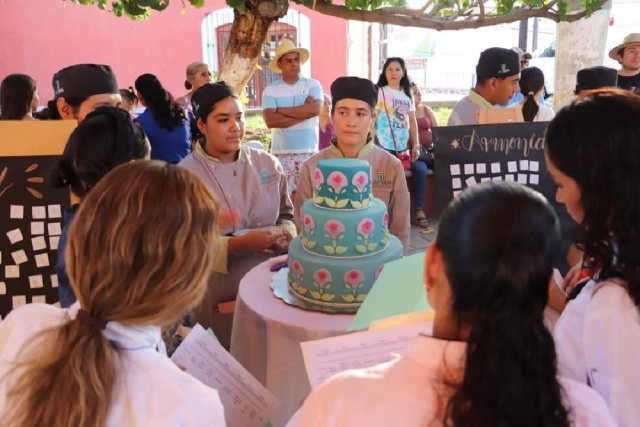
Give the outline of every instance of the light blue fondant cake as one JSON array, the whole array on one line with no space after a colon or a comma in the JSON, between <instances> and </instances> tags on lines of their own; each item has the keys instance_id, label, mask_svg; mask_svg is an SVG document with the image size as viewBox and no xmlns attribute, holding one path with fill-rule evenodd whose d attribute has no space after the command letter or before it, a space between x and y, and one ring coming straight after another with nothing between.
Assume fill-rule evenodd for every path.
<instances>
[{"instance_id":1,"label":"light blue fondant cake","mask_svg":"<svg viewBox=\"0 0 640 427\"><path fill-rule=\"evenodd\" d=\"M302 221L301 234L290 243L288 282L291 292L298 298L324 311L339 312L356 312L367 295L385 263L401 257L403 249L399 239L389 233L387 207L381 200L373 198L371 186L371 168L368 162L356 159L335 159L319 161L313 175L314 187L313 198L303 203L301 215Z\"/></svg>"}]
</instances>

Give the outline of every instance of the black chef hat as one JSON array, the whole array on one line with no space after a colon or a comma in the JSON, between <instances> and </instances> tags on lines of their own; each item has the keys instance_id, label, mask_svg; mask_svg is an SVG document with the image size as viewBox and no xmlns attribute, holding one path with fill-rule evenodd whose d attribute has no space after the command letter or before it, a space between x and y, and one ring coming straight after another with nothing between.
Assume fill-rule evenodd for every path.
<instances>
[{"instance_id":1,"label":"black chef hat","mask_svg":"<svg viewBox=\"0 0 640 427\"><path fill-rule=\"evenodd\" d=\"M364 101L373 108L375 108L378 100L378 87L369 80L357 77L340 77L333 82L330 88L333 108L334 108L338 101L349 98Z\"/></svg>"},{"instance_id":2,"label":"black chef hat","mask_svg":"<svg viewBox=\"0 0 640 427\"><path fill-rule=\"evenodd\" d=\"M223 81L220 81L215 83L208 83L203 85L192 94L191 101L193 112L196 118L206 119L216 103L228 97L239 98L233 87L230 86Z\"/></svg>"},{"instance_id":3,"label":"black chef hat","mask_svg":"<svg viewBox=\"0 0 640 427\"><path fill-rule=\"evenodd\" d=\"M596 67L586 68L578 71L577 76L576 93L583 90L591 90L609 87L617 87L618 74L616 70L614 69L602 66L594 66Z\"/></svg>"},{"instance_id":4,"label":"black chef hat","mask_svg":"<svg viewBox=\"0 0 640 427\"><path fill-rule=\"evenodd\" d=\"M62 97L69 99L78 99L83 100L93 95L102 94L119 94L119 89L115 75L110 66L106 65L92 64L78 64L63 69L54 74L52 83L54 91L54 96L56 99Z\"/></svg>"},{"instance_id":5,"label":"black chef hat","mask_svg":"<svg viewBox=\"0 0 640 427\"><path fill-rule=\"evenodd\" d=\"M516 75L520 73L520 59L519 54L512 50L508 49L494 47L486 50L481 53L476 69L476 73L479 83L490 78L505 78Z\"/></svg>"}]
</instances>

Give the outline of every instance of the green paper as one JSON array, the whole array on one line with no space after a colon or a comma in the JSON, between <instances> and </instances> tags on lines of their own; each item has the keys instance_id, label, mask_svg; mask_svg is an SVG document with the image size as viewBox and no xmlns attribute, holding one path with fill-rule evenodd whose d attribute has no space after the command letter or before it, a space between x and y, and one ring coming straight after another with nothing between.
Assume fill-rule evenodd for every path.
<instances>
[{"instance_id":1,"label":"green paper","mask_svg":"<svg viewBox=\"0 0 640 427\"><path fill-rule=\"evenodd\" d=\"M207 331L208 334L217 341L218 341L218 340L213 331L211 328L208 328Z\"/></svg>"},{"instance_id":2,"label":"green paper","mask_svg":"<svg viewBox=\"0 0 640 427\"><path fill-rule=\"evenodd\" d=\"M383 270L356 315L347 331L354 331L368 328L372 321L417 311L429 310L431 308L427 301L423 280L425 253L418 253L386 264Z\"/></svg>"},{"instance_id":3,"label":"green paper","mask_svg":"<svg viewBox=\"0 0 640 427\"><path fill-rule=\"evenodd\" d=\"M268 421L265 427L273 427L271 423L269 422Z\"/></svg>"}]
</instances>

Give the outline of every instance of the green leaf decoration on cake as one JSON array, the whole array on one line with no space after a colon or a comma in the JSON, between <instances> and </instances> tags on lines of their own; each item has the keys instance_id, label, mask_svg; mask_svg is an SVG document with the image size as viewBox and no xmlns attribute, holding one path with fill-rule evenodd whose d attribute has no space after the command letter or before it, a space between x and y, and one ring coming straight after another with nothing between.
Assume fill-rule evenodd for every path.
<instances>
[{"instance_id":1,"label":"green leaf decoration on cake","mask_svg":"<svg viewBox=\"0 0 640 427\"><path fill-rule=\"evenodd\" d=\"M347 251L348 247L342 246L337 246L335 249L335 253L340 255L345 253Z\"/></svg>"},{"instance_id":2,"label":"green leaf decoration on cake","mask_svg":"<svg viewBox=\"0 0 640 427\"><path fill-rule=\"evenodd\" d=\"M301 236L300 239L302 244L305 246L307 245L308 240L305 236Z\"/></svg>"},{"instance_id":3,"label":"green leaf decoration on cake","mask_svg":"<svg viewBox=\"0 0 640 427\"><path fill-rule=\"evenodd\" d=\"M366 247L367 250L369 251L373 251L378 245L378 244L374 242L375 243L369 243Z\"/></svg>"},{"instance_id":4,"label":"green leaf decoration on cake","mask_svg":"<svg viewBox=\"0 0 640 427\"><path fill-rule=\"evenodd\" d=\"M327 189L327 191L331 193L335 193L334 189L330 186L328 186Z\"/></svg>"},{"instance_id":5,"label":"green leaf decoration on cake","mask_svg":"<svg viewBox=\"0 0 640 427\"><path fill-rule=\"evenodd\" d=\"M385 236L380 242L381 245L384 246L388 243L389 239L388 235L385 235Z\"/></svg>"},{"instance_id":6,"label":"green leaf decoration on cake","mask_svg":"<svg viewBox=\"0 0 640 427\"><path fill-rule=\"evenodd\" d=\"M324 202L325 198L321 196L317 196L314 198L314 202L317 204L322 204Z\"/></svg>"},{"instance_id":7,"label":"green leaf decoration on cake","mask_svg":"<svg viewBox=\"0 0 640 427\"><path fill-rule=\"evenodd\" d=\"M354 295L350 294L346 294L348 295L341 295L342 299L349 303L354 302L355 298Z\"/></svg>"},{"instance_id":8,"label":"green leaf decoration on cake","mask_svg":"<svg viewBox=\"0 0 640 427\"><path fill-rule=\"evenodd\" d=\"M364 245L355 245L355 248L358 253L363 253L363 254L367 253L367 247Z\"/></svg>"},{"instance_id":9,"label":"green leaf decoration on cake","mask_svg":"<svg viewBox=\"0 0 640 427\"><path fill-rule=\"evenodd\" d=\"M344 187L340 192L340 194L345 194L347 191L346 187L345 189Z\"/></svg>"},{"instance_id":10,"label":"green leaf decoration on cake","mask_svg":"<svg viewBox=\"0 0 640 427\"><path fill-rule=\"evenodd\" d=\"M313 241L308 241L306 245L307 248L310 249L314 249L317 244L317 242Z\"/></svg>"},{"instance_id":11,"label":"green leaf decoration on cake","mask_svg":"<svg viewBox=\"0 0 640 427\"><path fill-rule=\"evenodd\" d=\"M371 200L369 199L365 199L364 201L363 199L362 206L363 208L368 206L369 205Z\"/></svg>"},{"instance_id":12,"label":"green leaf decoration on cake","mask_svg":"<svg viewBox=\"0 0 640 427\"><path fill-rule=\"evenodd\" d=\"M315 299L321 299L322 295L321 296L320 292L314 291L310 291L311 296Z\"/></svg>"},{"instance_id":13,"label":"green leaf decoration on cake","mask_svg":"<svg viewBox=\"0 0 640 427\"><path fill-rule=\"evenodd\" d=\"M364 301L367 296L367 294L359 294L355 296L355 300L356 302L360 302Z\"/></svg>"},{"instance_id":14,"label":"green leaf decoration on cake","mask_svg":"<svg viewBox=\"0 0 640 427\"><path fill-rule=\"evenodd\" d=\"M336 208L336 203L333 199L329 198L325 198L324 200L325 202L329 207Z\"/></svg>"},{"instance_id":15,"label":"green leaf decoration on cake","mask_svg":"<svg viewBox=\"0 0 640 427\"><path fill-rule=\"evenodd\" d=\"M352 194L353 193L357 194L359 192L354 188L352 188L351 192L352 190Z\"/></svg>"},{"instance_id":16,"label":"green leaf decoration on cake","mask_svg":"<svg viewBox=\"0 0 640 427\"><path fill-rule=\"evenodd\" d=\"M363 205L360 201L352 200L350 202L353 208L357 209L361 209L363 206Z\"/></svg>"},{"instance_id":17,"label":"green leaf decoration on cake","mask_svg":"<svg viewBox=\"0 0 640 427\"><path fill-rule=\"evenodd\" d=\"M336 202L336 207L341 209L342 208L346 207L350 200L351 199L341 199Z\"/></svg>"},{"instance_id":18,"label":"green leaf decoration on cake","mask_svg":"<svg viewBox=\"0 0 640 427\"><path fill-rule=\"evenodd\" d=\"M321 296L321 300L327 302L332 300L335 298L335 294L325 293Z\"/></svg>"},{"instance_id":19,"label":"green leaf decoration on cake","mask_svg":"<svg viewBox=\"0 0 640 427\"><path fill-rule=\"evenodd\" d=\"M323 247L325 252L329 254L335 254L335 249L331 246L326 245Z\"/></svg>"},{"instance_id":20,"label":"green leaf decoration on cake","mask_svg":"<svg viewBox=\"0 0 640 427\"><path fill-rule=\"evenodd\" d=\"M307 293L308 289L302 286L298 286L297 289L296 289L299 294L303 295Z\"/></svg>"}]
</instances>

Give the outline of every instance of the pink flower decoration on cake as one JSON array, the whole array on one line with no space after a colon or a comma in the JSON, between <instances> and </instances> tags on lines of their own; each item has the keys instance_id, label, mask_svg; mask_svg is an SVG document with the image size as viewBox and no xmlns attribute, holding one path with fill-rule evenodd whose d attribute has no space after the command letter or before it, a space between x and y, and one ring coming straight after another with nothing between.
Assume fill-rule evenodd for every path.
<instances>
[{"instance_id":1,"label":"pink flower decoration on cake","mask_svg":"<svg viewBox=\"0 0 640 427\"><path fill-rule=\"evenodd\" d=\"M315 187L317 190L324 182L324 177L320 169L318 168L316 168L313 176Z\"/></svg>"},{"instance_id":2,"label":"pink flower decoration on cake","mask_svg":"<svg viewBox=\"0 0 640 427\"><path fill-rule=\"evenodd\" d=\"M313 219L310 215L306 214L305 216L304 214L303 222L305 230L308 234L309 233L315 229L315 223Z\"/></svg>"},{"instance_id":3,"label":"pink flower decoration on cake","mask_svg":"<svg viewBox=\"0 0 640 427\"><path fill-rule=\"evenodd\" d=\"M388 228L389 222L389 216L388 212L385 212L383 216L382 223L383 228Z\"/></svg>"},{"instance_id":4,"label":"pink flower decoration on cake","mask_svg":"<svg viewBox=\"0 0 640 427\"><path fill-rule=\"evenodd\" d=\"M360 193L362 193L364 189L367 185L369 183L369 179L368 175L364 172L363 171L359 171L353 176L352 180L352 184L357 188Z\"/></svg>"},{"instance_id":5,"label":"pink flower decoration on cake","mask_svg":"<svg viewBox=\"0 0 640 427\"><path fill-rule=\"evenodd\" d=\"M327 221L325 224L324 229L334 241L336 238L346 230L344 226L340 221L332 219L332 220Z\"/></svg>"},{"instance_id":6,"label":"pink flower decoration on cake","mask_svg":"<svg viewBox=\"0 0 640 427\"><path fill-rule=\"evenodd\" d=\"M374 280L377 279L383 270L384 266L384 265L385 264L381 265L375 270L374 275Z\"/></svg>"},{"instance_id":7,"label":"pink flower decoration on cake","mask_svg":"<svg viewBox=\"0 0 640 427\"><path fill-rule=\"evenodd\" d=\"M333 172L328 175L328 185L333 188L335 193L337 194L348 184L346 176L343 173L336 171Z\"/></svg>"},{"instance_id":8,"label":"pink flower decoration on cake","mask_svg":"<svg viewBox=\"0 0 640 427\"><path fill-rule=\"evenodd\" d=\"M299 261L295 260L291 265L291 269L292 269L297 279L298 278L299 280L300 276L304 273L304 271L302 264Z\"/></svg>"},{"instance_id":9,"label":"pink flower decoration on cake","mask_svg":"<svg viewBox=\"0 0 640 427\"><path fill-rule=\"evenodd\" d=\"M373 232L375 228L374 221L369 218L365 218L361 220L357 226L357 233L363 236L364 239L368 239L369 237Z\"/></svg>"},{"instance_id":10,"label":"pink flower decoration on cake","mask_svg":"<svg viewBox=\"0 0 640 427\"><path fill-rule=\"evenodd\" d=\"M359 270L355 269L351 269L346 272L343 277L345 283L352 288L355 288L364 281L364 274Z\"/></svg>"},{"instance_id":11,"label":"pink flower decoration on cake","mask_svg":"<svg viewBox=\"0 0 640 427\"><path fill-rule=\"evenodd\" d=\"M322 268L315 271L313 276L315 281L318 286L318 287L323 288L327 283L331 282L332 278L331 273L326 269Z\"/></svg>"}]
</instances>

